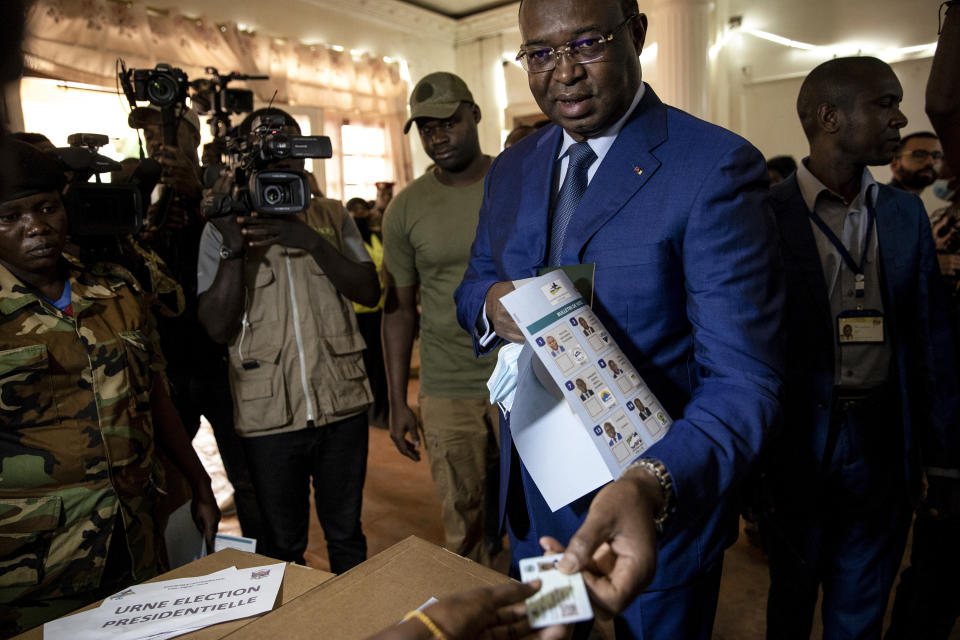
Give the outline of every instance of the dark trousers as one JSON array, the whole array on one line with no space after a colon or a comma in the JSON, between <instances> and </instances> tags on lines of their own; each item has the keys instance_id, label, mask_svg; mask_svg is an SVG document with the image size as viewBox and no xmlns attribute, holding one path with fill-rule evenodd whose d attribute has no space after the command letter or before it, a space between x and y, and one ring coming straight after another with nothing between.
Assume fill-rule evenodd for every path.
<instances>
[{"instance_id":1,"label":"dark trousers","mask_svg":"<svg viewBox=\"0 0 960 640\"><path fill-rule=\"evenodd\" d=\"M945 640L949 637L955 622L960 614L960 516L953 516L938 520L924 514L918 514L915 521L910 561L911 565L902 572L893 607L891 624L885 636L886 640Z\"/></svg>"},{"instance_id":2,"label":"dark trousers","mask_svg":"<svg viewBox=\"0 0 960 640\"><path fill-rule=\"evenodd\" d=\"M357 313L358 328L367 346L363 353L364 366L368 376L374 401L367 412L371 425L383 428L388 428L388 394L384 360L381 338L381 323L382 311Z\"/></svg>"},{"instance_id":3,"label":"dark trousers","mask_svg":"<svg viewBox=\"0 0 960 640\"><path fill-rule=\"evenodd\" d=\"M189 438L193 439L199 429L201 415L205 416L211 425L226 475L234 490L234 498L239 523L244 536L259 540L262 536L262 519L242 440L234 431L233 403L225 365L199 373L182 372L171 374L172 400L186 428Z\"/></svg>"},{"instance_id":4,"label":"dark trousers","mask_svg":"<svg viewBox=\"0 0 960 640\"><path fill-rule=\"evenodd\" d=\"M772 640L809 639L819 587L823 588L822 615L824 640L880 638L884 612L905 544L911 516L907 495L897 393L887 390L861 402L835 401L824 456L803 462L803 446L788 446L780 463L770 468L775 507L765 513L759 524L768 551L771 579L767 611L767 638Z\"/></svg>"},{"instance_id":5,"label":"dark trousers","mask_svg":"<svg viewBox=\"0 0 960 640\"><path fill-rule=\"evenodd\" d=\"M369 438L366 413L320 426L287 433L243 438L261 511L264 517L262 543L258 545L258 552L276 559L303 564L309 530L309 489L312 480L317 515L326 539L331 572L339 574L364 561L366 557L366 540L361 527L361 511Z\"/></svg>"}]
</instances>

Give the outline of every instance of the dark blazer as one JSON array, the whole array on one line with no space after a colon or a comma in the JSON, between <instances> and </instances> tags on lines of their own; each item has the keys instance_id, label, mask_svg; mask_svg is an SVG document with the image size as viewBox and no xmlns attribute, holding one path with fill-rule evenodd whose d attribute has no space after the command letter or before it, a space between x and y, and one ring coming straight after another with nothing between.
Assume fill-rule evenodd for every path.
<instances>
[{"instance_id":1,"label":"dark blazer","mask_svg":"<svg viewBox=\"0 0 960 640\"><path fill-rule=\"evenodd\" d=\"M600 165L570 223L561 264L596 263L594 310L675 421L668 435L643 454L663 461L674 479L678 508L660 541L659 571L653 587L682 583L719 556L735 531L735 514L726 508L732 489L758 453L779 411L781 356L778 338L783 303L774 223L767 203L767 174L762 155L741 137L664 105L649 87ZM490 168L469 267L455 295L460 323L472 334L488 288L497 281L530 277L545 263L552 182L562 131L550 125L502 153ZM534 514L536 530L568 538L583 515L590 497L570 505L564 526L550 527L563 514ZM508 484L511 444L509 437L502 439L502 488Z\"/></svg>"},{"instance_id":2,"label":"dark blazer","mask_svg":"<svg viewBox=\"0 0 960 640\"><path fill-rule=\"evenodd\" d=\"M880 184L876 204L876 222L884 302L885 328L893 350L891 380L899 393L901 411L890 419L902 422L906 485L916 492L922 463L956 468L958 445L958 394L955 350L947 303L939 272L929 221L919 197ZM785 333L788 366L784 389L784 427L776 448L793 463L804 461L820 466L824 459L833 392L836 339L835 321L830 310L826 284L807 207L802 197L795 173L771 189L771 202L777 219L787 284L786 322Z\"/></svg>"}]
</instances>

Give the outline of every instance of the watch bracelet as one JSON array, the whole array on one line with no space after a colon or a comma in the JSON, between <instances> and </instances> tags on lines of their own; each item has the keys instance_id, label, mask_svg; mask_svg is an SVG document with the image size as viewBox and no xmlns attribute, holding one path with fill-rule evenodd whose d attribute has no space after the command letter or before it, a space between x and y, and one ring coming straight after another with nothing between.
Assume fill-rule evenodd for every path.
<instances>
[{"instance_id":1,"label":"watch bracelet","mask_svg":"<svg viewBox=\"0 0 960 640\"><path fill-rule=\"evenodd\" d=\"M659 483L663 496L663 503L653 522L660 531L667 520L674 510L675 496L673 488L673 481L668 470L662 462L654 458L641 458L628 465L627 469L638 468L643 469L655 477Z\"/></svg>"}]
</instances>

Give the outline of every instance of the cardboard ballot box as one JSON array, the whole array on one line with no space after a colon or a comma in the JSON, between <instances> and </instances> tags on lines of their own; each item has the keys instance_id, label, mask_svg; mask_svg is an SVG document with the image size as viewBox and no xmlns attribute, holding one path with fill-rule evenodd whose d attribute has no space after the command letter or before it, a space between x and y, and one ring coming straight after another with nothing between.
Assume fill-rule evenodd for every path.
<instances>
[{"instance_id":1,"label":"cardboard ballot box","mask_svg":"<svg viewBox=\"0 0 960 640\"><path fill-rule=\"evenodd\" d=\"M262 616L241 619L218 624L178 637L193 640L218 640L261 618L277 614L281 608L300 596L335 577L333 574L288 563L285 569L283 580L279 595L279 605L272 611ZM225 549L158 576L148 582L203 576L234 566L240 569L278 563L278 561L261 555L244 552L233 549ZM42 640L44 627L40 626L18 636L14 640ZM101 602L97 602L81 610L98 607Z\"/></svg>"},{"instance_id":2,"label":"cardboard ballot box","mask_svg":"<svg viewBox=\"0 0 960 640\"><path fill-rule=\"evenodd\" d=\"M272 613L254 620L229 636L229 640L261 640L265 638L303 639L329 638L339 640L360 640L399 622L405 613L419 607L432 597L440 598L462 591L508 582L508 577L418 538L411 536L345 573L323 584Z\"/></svg>"}]
</instances>

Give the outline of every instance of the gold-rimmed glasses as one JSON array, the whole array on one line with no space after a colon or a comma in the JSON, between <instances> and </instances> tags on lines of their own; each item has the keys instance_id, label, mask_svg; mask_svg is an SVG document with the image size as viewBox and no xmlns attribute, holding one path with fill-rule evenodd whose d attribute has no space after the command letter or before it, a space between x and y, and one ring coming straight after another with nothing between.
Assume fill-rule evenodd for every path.
<instances>
[{"instance_id":1,"label":"gold-rimmed glasses","mask_svg":"<svg viewBox=\"0 0 960 640\"><path fill-rule=\"evenodd\" d=\"M572 40L559 48L545 47L539 47L521 48L516 57L526 71L530 73L541 73L555 69L557 63L561 55L566 55L572 63L585 64L602 60L608 45L619 31L637 15L633 14L618 25L607 36L587 36Z\"/></svg>"}]
</instances>

